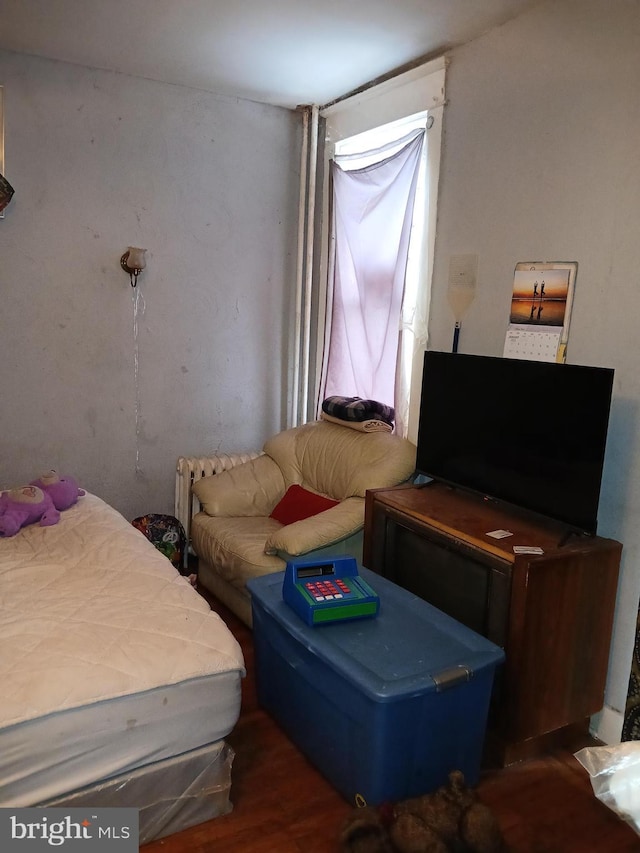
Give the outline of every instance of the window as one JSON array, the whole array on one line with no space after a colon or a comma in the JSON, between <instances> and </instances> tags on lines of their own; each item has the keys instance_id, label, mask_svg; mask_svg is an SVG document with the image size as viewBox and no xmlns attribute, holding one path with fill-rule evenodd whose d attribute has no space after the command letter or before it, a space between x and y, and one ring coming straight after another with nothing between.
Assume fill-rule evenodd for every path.
<instances>
[{"instance_id":1,"label":"window","mask_svg":"<svg viewBox=\"0 0 640 853\"><path fill-rule=\"evenodd\" d=\"M299 223L298 284L296 292L295 357L292 368L291 425L318 417L323 396L327 346L327 332L330 328L332 308L331 266L333 259L330 226L332 215L329 174L331 160L337 156L341 169L348 171L366 166L362 154L390 143L389 155L397 143L418 127L427 128L421 169L416 193L404 291L397 332L396 353L401 368L396 379L396 430L416 441L423 353L427 345L427 325L435 234L436 206L444 103L446 59L441 58L322 108L310 107L305 115L301 176L301 202ZM324 135L324 144L319 142L318 135Z\"/></svg>"},{"instance_id":2,"label":"window","mask_svg":"<svg viewBox=\"0 0 640 853\"><path fill-rule=\"evenodd\" d=\"M414 317L418 287L416 264L424 234L425 129L428 115L424 112L339 142L331 165L333 210L330 237L332 260L329 266L327 323L322 381L320 387L321 397L336 394L374 399L396 408L399 431L404 432L405 397L410 384L411 352L401 319ZM408 269L408 258L411 253L413 267Z\"/></svg>"}]
</instances>

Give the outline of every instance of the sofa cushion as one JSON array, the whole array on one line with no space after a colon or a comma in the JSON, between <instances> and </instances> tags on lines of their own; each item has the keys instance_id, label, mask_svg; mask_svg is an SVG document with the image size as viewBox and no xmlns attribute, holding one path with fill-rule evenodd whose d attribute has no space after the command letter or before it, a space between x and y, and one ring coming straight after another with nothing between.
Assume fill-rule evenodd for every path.
<instances>
[{"instance_id":1,"label":"sofa cushion","mask_svg":"<svg viewBox=\"0 0 640 853\"><path fill-rule=\"evenodd\" d=\"M362 433L321 419L278 434L264 444L264 452L273 459L281 470L286 486L296 483L314 491L341 501L352 496L364 497L367 490L395 485L409 478L415 468L415 445L396 435L382 432Z\"/></svg>"},{"instance_id":2,"label":"sofa cushion","mask_svg":"<svg viewBox=\"0 0 640 853\"><path fill-rule=\"evenodd\" d=\"M278 521L284 526L316 515L338 504L339 502L310 491L297 484L290 486L284 496L270 514L270 517Z\"/></svg>"},{"instance_id":3,"label":"sofa cushion","mask_svg":"<svg viewBox=\"0 0 640 853\"><path fill-rule=\"evenodd\" d=\"M285 491L285 482L278 466L269 456L263 455L222 472L202 478L194 483L192 489L205 512L212 516L228 517L251 516L268 516Z\"/></svg>"},{"instance_id":4,"label":"sofa cushion","mask_svg":"<svg viewBox=\"0 0 640 853\"><path fill-rule=\"evenodd\" d=\"M359 497L350 497L321 513L279 528L267 537L264 548L267 554L285 552L290 555L300 556L310 552L348 539L362 529L364 524L365 500Z\"/></svg>"},{"instance_id":5,"label":"sofa cushion","mask_svg":"<svg viewBox=\"0 0 640 853\"><path fill-rule=\"evenodd\" d=\"M194 516L191 528L193 547L197 554L204 560L213 566L220 577L238 589L243 589L248 578L254 577L285 569L285 561L278 556L265 554L264 547L267 538L281 528L280 523L268 517L227 518L210 516L203 511Z\"/></svg>"}]
</instances>

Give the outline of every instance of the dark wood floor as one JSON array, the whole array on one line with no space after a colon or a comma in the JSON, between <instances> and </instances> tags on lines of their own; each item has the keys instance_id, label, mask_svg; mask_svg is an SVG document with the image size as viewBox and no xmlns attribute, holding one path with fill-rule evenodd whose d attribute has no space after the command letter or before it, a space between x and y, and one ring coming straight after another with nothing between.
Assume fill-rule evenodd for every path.
<instances>
[{"instance_id":1,"label":"dark wood floor","mask_svg":"<svg viewBox=\"0 0 640 853\"><path fill-rule=\"evenodd\" d=\"M144 846L145 853L214 853L260 853L267 850L276 853L337 853L340 827L352 808L306 760L268 715L258 707L255 690L253 650L251 632L225 608L210 600L238 639L245 655L247 676L243 683L243 706L239 722L227 740L235 751L231 797L234 807L232 813ZM477 791L480 798L495 812L511 853L626 853L640 850L640 837L594 796L589 777L572 755L585 743L576 743L572 748L512 766L504 770L483 772Z\"/></svg>"}]
</instances>

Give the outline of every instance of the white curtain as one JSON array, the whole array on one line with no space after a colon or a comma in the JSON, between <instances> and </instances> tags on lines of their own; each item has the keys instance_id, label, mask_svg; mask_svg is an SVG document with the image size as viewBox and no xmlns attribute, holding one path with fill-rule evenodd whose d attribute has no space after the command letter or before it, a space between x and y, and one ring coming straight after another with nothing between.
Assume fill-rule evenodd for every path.
<instances>
[{"instance_id":1,"label":"white curtain","mask_svg":"<svg viewBox=\"0 0 640 853\"><path fill-rule=\"evenodd\" d=\"M334 160L330 165L333 184L332 261L330 272L329 333L321 397L335 395L358 396L395 406L396 370L398 357L402 306L409 244L416 189L425 136L425 130L418 130L400 142L401 149L389 156L389 146L365 154L373 164L354 170L345 169Z\"/></svg>"}]
</instances>

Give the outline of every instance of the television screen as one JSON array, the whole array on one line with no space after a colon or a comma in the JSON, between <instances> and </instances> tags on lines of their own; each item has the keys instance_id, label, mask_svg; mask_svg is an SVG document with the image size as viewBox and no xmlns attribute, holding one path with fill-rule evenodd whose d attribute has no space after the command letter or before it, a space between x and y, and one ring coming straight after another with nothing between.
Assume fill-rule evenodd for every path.
<instances>
[{"instance_id":1,"label":"television screen","mask_svg":"<svg viewBox=\"0 0 640 853\"><path fill-rule=\"evenodd\" d=\"M424 475L551 518L581 532L595 534L614 372L613 369L431 351L425 352L417 451L417 470Z\"/></svg>"}]
</instances>

